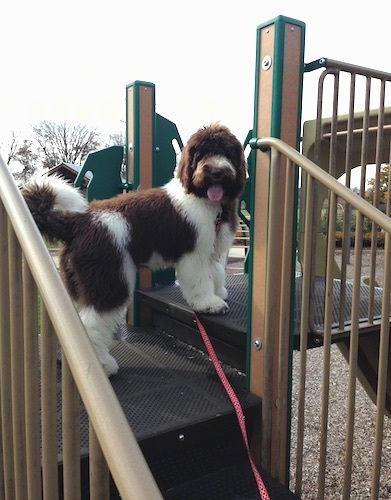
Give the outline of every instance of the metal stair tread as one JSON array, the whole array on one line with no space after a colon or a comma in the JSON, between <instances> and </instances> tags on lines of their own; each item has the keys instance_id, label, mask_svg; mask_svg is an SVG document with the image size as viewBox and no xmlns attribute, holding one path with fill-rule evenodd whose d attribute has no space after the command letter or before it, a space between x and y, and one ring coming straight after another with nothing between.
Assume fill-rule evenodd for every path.
<instances>
[{"instance_id":1,"label":"metal stair tread","mask_svg":"<svg viewBox=\"0 0 391 500\"><path fill-rule=\"evenodd\" d=\"M167 432L214 418L232 414L233 410L232 405L207 355L166 333L154 328L134 327L124 325L121 330L125 341L118 342L111 352L117 360L120 366L119 373L111 379L112 386L118 397L137 438L144 439L163 432ZM261 401L245 389L245 375L225 364L224 371L244 407L258 405Z\"/></svg>"},{"instance_id":2,"label":"metal stair tread","mask_svg":"<svg viewBox=\"0 0 391 500\"><path fill-rule=\"evenodd\" d=\"M168 440L176 440L184 428L191 429L187 437L199 435L204 426L210 427L210 422L215 421L216 429L231 425L236 416L231 403L222 386L207 355L162 331L151 327L133 327L124 324L121 328L122 341L116 341L111 352L118 362L120 367L118 374L109 379L137 440L150 446L165 433ZM260 407L260 399L246 391L244 374L233 368L225 365L224 370L245 411ZM88 416L81 400L80 412L81 456L88 456ZM61 462L62 449L61 430L62 425L61 406L61 393L59 389L57 401L58 427L59 438L58 443L59 462ZM58 386L61 387L61 363L58 363Z\"/></svg>"},{"instance_id":3,"label":"metal stair tread","mask_svg":"<svg viewBox=\"0 0 391 500\"><path fill-rule=\"evenodd\" d=\"M247 327L248 281L248 275L243 273L226 275L226 286L229 292L227 301L230 308L227 314L223 315L214 315L204 314L200 315L205 323L205 326L213 329L220 328L230 331L246 334ZM147 290L138 290L137 295L141 302L155 308L188 324L192 325L194 318L194 312L187 304L177 283L165 285L157 285L155 288Z\"/></svg>"}]
</instances>

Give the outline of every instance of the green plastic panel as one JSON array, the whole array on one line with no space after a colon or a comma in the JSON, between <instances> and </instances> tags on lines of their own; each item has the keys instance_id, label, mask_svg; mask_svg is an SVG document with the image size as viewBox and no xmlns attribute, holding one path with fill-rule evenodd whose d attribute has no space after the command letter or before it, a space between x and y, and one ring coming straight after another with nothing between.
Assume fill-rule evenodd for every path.
<instances>
[{"instance_id":1,"label":"green plastic panel","mask_svg":"<svg viewBox=\"0 0 391 500\"><path fill-rule=\"evenodd\" d=\"M122 192L122 186L121 169L123 164L124 150L123 146L113 146L105 149L90 153L87 157L83 165L74 182L75 187L81 187L84 178L88 172L92 172L92 177L87 186L87 200L91 201L94 199L105 199L110 198Z\"/></svg>"}]
</instances>

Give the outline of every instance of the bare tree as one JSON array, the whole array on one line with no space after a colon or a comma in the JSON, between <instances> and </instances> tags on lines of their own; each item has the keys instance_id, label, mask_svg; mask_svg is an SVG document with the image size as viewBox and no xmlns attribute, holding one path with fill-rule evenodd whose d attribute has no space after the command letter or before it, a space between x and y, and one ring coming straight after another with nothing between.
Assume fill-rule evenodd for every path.
<instances>
[{"instance_id":1,"label":"bare tree","mask_svg":"<svg viewBox=\"0 0 391 500\"><path fill-rule=\"evenodd\" d=\"M125 132L123 131L119 131L121 132L114 133L109 136L109 140L106 147L115 145L124 146L126 141L125 140Z\"/></svg>"},{"instance_id":2,"label":"bare tree","mask_svg":"<svg viewBox=\"0 0 391 500\"><path fill-rule=\"evenodd\" d=\"M33 150L33 145L32 141L28 140L23 140L22 144L17 151L14 159L20 163L23 167L21 172L14 172L14 176L20 183L25 184L35 173L37 169L37 164L38 156Z\"/></svg>"},{"instance_id":3,"label":"bare tree","mask_svg":"<svg viewBox=\"0 0 391 500\"><path fill-rule=\"evenodd\" d=\"M25 183L37 170L37 164L38 156L33 149L33 142L30 140L26 140L20 141L19 136L15 131L11 131L10 139L2 144L2 148L6 155L5 161L17 182L21 184Z\"/></svg>"},{"instance_id":4,"label":"bare tree","mask_svg":"<svg viewBox=\"0 0 391 500\"><path fill-rule=\"evenodd\" d=\"M18 148L18 136L15 131L11 131L11 136L8 142L4 143L2 143L2 147L6 155L5 161L7 165L10 165L11 161L13 161L17 158L15 158Z\"/></svg>"},{"instance_id":5,"label":"bare tree","mask_svg":"<svg viewBox=\"0 0 391 500\"><path fill-rule=\"evenodd\" d=\"M65 122L60 124L43 120L39 125L33 127L33 134L38 144L42 159L42 164L44 168L49 168L61 162L62 161L75 164L81 164L88 154L92 151L97 150L100 145L100 138L99 134L95 129L91 130L84 125L80 124L72 126Z\"/></svg>"}]
</instances>

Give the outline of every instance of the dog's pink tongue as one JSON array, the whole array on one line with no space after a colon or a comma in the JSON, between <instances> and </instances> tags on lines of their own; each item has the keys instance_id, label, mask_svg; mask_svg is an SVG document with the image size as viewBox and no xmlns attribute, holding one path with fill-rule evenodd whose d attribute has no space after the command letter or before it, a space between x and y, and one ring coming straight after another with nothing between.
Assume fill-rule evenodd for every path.
<instances>
[{"instance_id":1,"label":"dog's pink tongue","mask_svg":"<svg viewBox=\"0 0 391 500\"><path fill-rule=\"evenodd\" d=\"M212 186L208 188L207 193L208 199L214 202L219 202L223 198L223 194L224 194L222 186L219 184Z\"/></svg>"}]
</instances>

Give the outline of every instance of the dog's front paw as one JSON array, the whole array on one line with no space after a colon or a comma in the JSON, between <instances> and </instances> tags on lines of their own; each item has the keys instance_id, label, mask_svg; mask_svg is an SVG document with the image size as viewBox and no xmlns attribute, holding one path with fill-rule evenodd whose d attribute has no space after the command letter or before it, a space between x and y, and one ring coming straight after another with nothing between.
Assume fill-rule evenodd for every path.
<instances>
[{"instance_id":1,"label":"dog's front paw","mask_svg":"<svg viewBox=\"0 0 391 500\"><path fill-rule=\"evenodd\" d=\"M194 305L194 310L199 313L216 314L225 314L228 312L229 308L227 303L219 297L216 296L209 299L210 300L206 299L201 303Z\"/></svg>"},{"instance_id":2,"label":"dog's front paw","mask_svg":"<svg viewBox=\"0 0 391 500\"><path fill-rule=\"evenodd\" d=\"M102 360L102 365L108 377L115 375L118 373L119 367L116 361L111 355L107 355L103 361Z\"/></svg>"}]
</instances>

